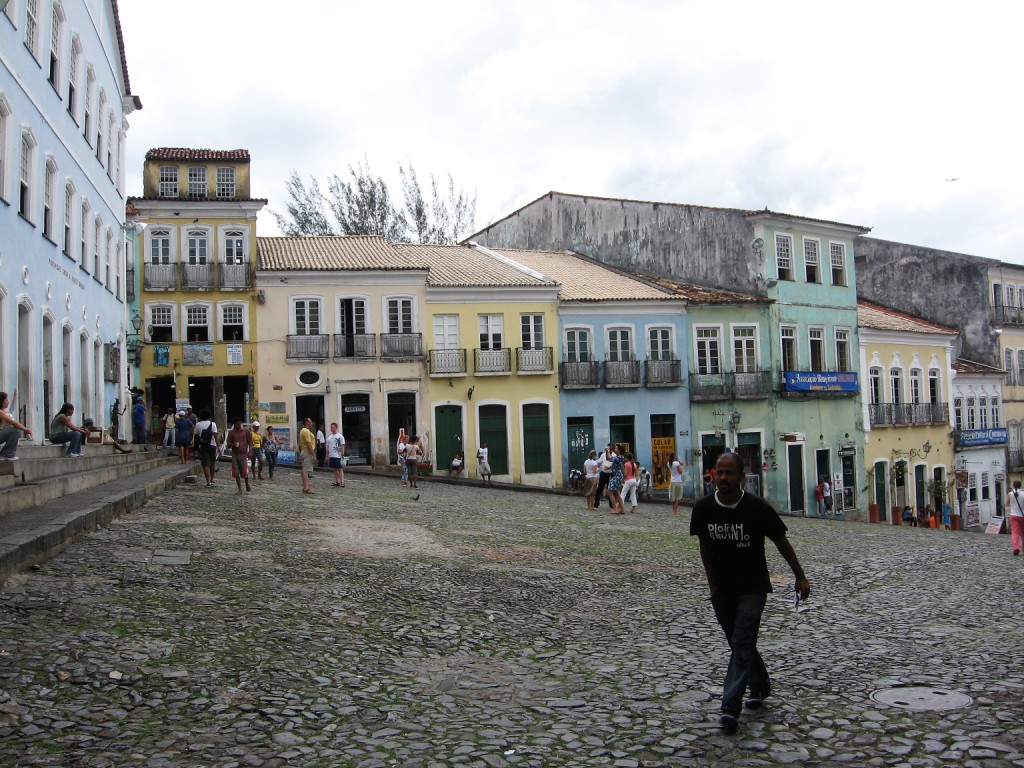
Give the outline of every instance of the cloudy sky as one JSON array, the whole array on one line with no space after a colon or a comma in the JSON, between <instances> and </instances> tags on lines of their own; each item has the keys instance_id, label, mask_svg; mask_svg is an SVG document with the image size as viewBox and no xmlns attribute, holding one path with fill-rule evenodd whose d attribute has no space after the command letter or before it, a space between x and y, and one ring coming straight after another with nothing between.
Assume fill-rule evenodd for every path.
<instances>
[{"instance_id":1,"label":"cloudy sky","mask_svg":"<svg viewBox=\"0 0 1024 768\"><path fill-rule=\"evenodd\" d=\"M873 227L873 236L1024 263L1024 158L1020 139L1023 4L902 0L842 2L528 0L412 1L124 0L119 3L131 84L145 108L129 117L129 194L141 194L142 157L151 146L248 148L253 158L253 194L284 210L284 180L291 169L321 181L363 158L398 191L397 163L412 163L421 177L451 173L457 184L477 192L477 226L488 224L550 190L591 195L780 211ZM272 217L261 214L261 233L278 233Z\"/></svg>"}]
</instances>

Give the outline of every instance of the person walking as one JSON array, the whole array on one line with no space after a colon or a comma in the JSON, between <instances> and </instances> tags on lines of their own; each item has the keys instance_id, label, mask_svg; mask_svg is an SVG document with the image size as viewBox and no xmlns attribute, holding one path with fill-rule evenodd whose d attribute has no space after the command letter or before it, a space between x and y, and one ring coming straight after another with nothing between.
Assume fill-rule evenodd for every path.
<instances>
[{"instance_id":1,"label":"person walking","mask_svg":"<svg viewBox=\"0 0 1024 768\"><path fill-rule=\"evenodd\" d=\"M600 469L596 450L589 450L588 456L584 464L584 479L583 494L586 499L588 511L594 511L598 509L596 497L596 492L599 479Z\"/></svg>"},{"instance_id":2,"label":"person walking","mask_svg":"<svg viewBox=\"0 0 1024 768\"><path fill-rule=\"evenodd\" d=\"M314 465L316 449L316 440L313 430L313 419L306 418L299 432L298 439L298 455L300 462L300 473L302 484L302 492L306 494L315 494L310 485L310 479L314 469Z\"/></svg>"},{"instance_id":3,"label":"person walking","mask_svg":"<svg viewBox=\"0 0 1024 768\"><path fill-rule=\"evenodd\" d=\"M819 517L825 517L825 507L823 487L824 478L819 478L819 482L814 489L814 494L816 510Z\"/></svg>"},{"instance_id":4,"label":"person walking","mask_svg":"<svg viewBox=\"0 0 1024 768\"><path fill-rule=\"evenodd\" d=\"M942 508L942 523L945 530L950 530L951 514L951 506L949 500L943 501Z\"/></svg>"},{"instance_id":5,"label":"person walking","mask_svg":"<svg viewBox=\"0 0 1024 768\"><path fill-rule=\"evenodd\" d=\"M232 476L236 479L237 491L238 495L242 495L242 480L244 479L246 492L251 492L251 486L249 476L249 459L253 444L252 436L250 430L243 427L241 416L236 416L231 429L226 436L225 449L231 451L232 467Z\"/></svg>"},{"instance_id":6,"label":"person walking","mask_svg":"<svg viewBox=\"0 0 1024 768\"><path fill-rule=\"evenodd\" d=\"M677 459L677 454L673 452L669 454L668 466L670 482L668 492L668 497L671 503L673 515L678 515L679 504L683 496L683 467L682 462Z\"/></svg>"},{"instance_id":7,"label":"person walking","mask_svg":"<svg viewBox=\"0 0 1024 768\"><path fill-rule=\"evenodd\" d=\"M266 461L268 472L268 478L273 483L278 455L279 445L273 426L268 426L266 436L263 443L264 456Z\"/></svg>"},{"instance_id":8,"label":"person walking","mask_svg":"<svg viewBox=\"0 0 1024 768\"><path fill-rule=\"evenodd\" d=\"M823 476L821 485L825 510L826 514L831 513L833 506L833 500L832 489L827 476Z\"/></svg>"},{"instance_id":9,"label":"person walking","mask_svg":"<svg viewBox=\"0 0 1024 768\"><path fill-rule=\"evenodd\" d=\"M161 447L166 448L174 448L176 441L176 415L173 408L168 408L163 418L163 431Z\"/></svg>"},{"instance_id":10,"label":"person walking","mask_svg":"<svg viewBox=\"0 0 1024 768\"><path fill-rule=\"evenodd\" d=\"M254 478L258 480L263 480L262 473L265 460L264 447L264 437L259 431L260 427L260 423L255 420L251 422L251 437L252 441L251 464L251 471Z\"/></svg>"},{"instance_id":11,"label":"person walking","mask_svg":"<svg viewBox=\"0 0 1024 768\"><path fill-rule=\"evenodd\" d=\"M215 467L218 455L219 432L216 424L212 419L211 409L203 407L199 414L199 418L193 429L194 443L206 482L206 487L214 487L214 481Z\"/></svg>"},{"instance_id":12,"label":"person walking","mask_svg":"<svg viewBox=\"0 0 1024 768\"><path fill-rule=\"evenodd\" d=\"M15 419L10 412L10 398L6 392L0 392L0 460L15 461L19 459L16 455L18 443L23 435L26 439L31 439L31 431Z\"/></svg>"},{"instance_id":13,"label":"person walking","mask_svg":"<svg viewBox=\"0 0 1024 768\"><path fill-rule=\"evenodd\" d=\"M1014 480L1012 489L1007 497L1005 506L1009 513L1009 520L1013 555L1018 557L1024 549L1024 493L1021 489L1022 484L1020 480Z\"/></svg>"},{"instance_id":14,"label":"person walking","mask_svg":"<svg viewBox=\"0 0 1024 768\"><path fill-rule=\"evenodd\" d=\"M329 465L333 471L335 479L332 485L336 487L345 487L344 470L344 463L345 449L346 445L344 436L339 432L337 423L332 422L330 426L330 433L326 439L326 444Z\"/></svg>"},{"instance_id":15,"label":"person walking","mask_svg":"<svg viewBox=\"0 0 1024 768\"><path fill-rule=\"evenodd\" d=\"M409 486L413 488L418 488L418 462L422 455L422 445L415 434L413 435L406 448L406 466L408 470Z\"/></svg>"},{"instance_id":16,"label":"person walking","mask_svg":"<svg viewBox=\"0 0 1024 768\"><path fill-rule=\"evenodd\" d=\"M325 462L327 453L326 446L326 438L324 432L324 424L320 423L316 432L316 454L317 466L321 468L325 467Z\"/></svg>"},{"instance_id":17,"label":"person walking","mask_svg":"<svg viewBox=\"0 0 1024 768\"><path fill-rule=\"evenodd\" d=\"M599 465L599 475L598 482L595 493L595 504L599 509L601 500L607 496L606 492L607 486L612 474L612 466L611 457L613 453L611 444L607 444L604 450L597 458ZM608 499L609 507L614 508L610 496Z\"/></svg>"},{"instance_id":18,"label":"person walking","mask_svg":"<svg viewBox=\"0 0 1024 768\"><path fill-rule=\"evenodd\" d=\"M75 409L71 403L64 403L52 421L48 431L48 441L53 444L69 444L65 456L73 458L79 458L83 456L81 445L88 435L88 430L74 425L71 419Z\"/></svg>"},{"instance_id":19,"label":"person walking","mask_svg":"<svg viewBox=\"0 0 1024 768\"><path fill-rule=\"evenodd\" d=\"M492 487L491 476L491 468L489 462L489 450L486 442L482 442L477 452L478 469L478 473L487 487Z\"/></svg>"},{"instance_id":20,"label":"person walking","mask_svg":"<svg viewBox=\"0 0 1024 768\"><path fill-rule=\"evenodd\" d=\"M188 464L191 459L191 449L194 437L193 434L193 423L187 416L186 412L182 410L178 412L177 416L175 420L174 433L175 444L179 451L183 464Z\"/></svg>"},{"instance_id":21,"label":"person walking","mask_svg":"<svg viewBox=\"0 0 1024 768\"><path fill-rule=\"evenodd\" d=\"M404 428L400 428L396 446L397 461L402 468L402 473L400 483L400 487L408 487L408 468L406 462L406 457L408 441Z\"/></svg>"},{"instance_id":22,"label":"person walking","mask_svg":"<svg viewBox=\"0 0 1024 768\"><path fill-rule=\"evenodd\" d=\"M769 674L757 647L761 617L772 588L765 553L765 538L770 539L791 568L796 580L795 589L798 599L806 600L810 593L810 584L786 535L787 529L776 510L760 497L746 492L743 487L744 473L742 461L737 453L722 453L716 463L716 491L694 503L689 535L698 537L700 555L707 579L716 618L726 636L730 649L730 656L724 682L719 723L726 734L736 733L745 691L749 688L750 695L745 704L748 709L758 709L772 689Z\"/></svg>"},{"instance_id":23,"label":"person walking","mask_svg":"<svg viewBox=\"0 0 1024 768\"><path fill-rule=\"evenodd\" d=\"M632 452L626 452L624 456L623 471L624 482L622 487L623 511L626 503L630 505L630 513L634 514L637 512L638 502L637 497L639 476L639 466L634 460Z\"/></svg>"},{"instance_id":24,"label":"person walking","mask_svg":"<svg viewBox=\"0 0 1024 768\"><path fill-rule=\"evenodd\" d=\"M611 465L611 472L607 487L609 501L612 508L611 514L624 514L621 492L624 481L623 466L625 461L621 444L616 443L609 458Z\"/></svg>"},{"instance_id":25,"label":"person walking","mask_svg":"<svg viewBox=\"0 0 1024 768\"><path fill-rule=\"evenodd\" d=\"M138 397L132 409L133 443L140 445L144 445L147 441L147 417L146 408L142 397Z\"/></svg>"}]
</instances>

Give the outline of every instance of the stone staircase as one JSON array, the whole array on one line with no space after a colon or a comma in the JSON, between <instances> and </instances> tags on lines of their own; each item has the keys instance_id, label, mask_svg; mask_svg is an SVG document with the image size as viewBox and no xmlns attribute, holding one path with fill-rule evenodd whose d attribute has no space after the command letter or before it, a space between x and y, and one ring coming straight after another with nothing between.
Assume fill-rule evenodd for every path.
<instances>
[{"instance_id":1,"label":"stone staircase","mask_svg":"<svg viewBox=\"0 0 1024 768\"><path fill-rule=\"evenodd\" d=\"M82 446L83 458L65 458L66 447L62 445L28 445L22 442L17 450L19 461L0 461L0 516L5 516L45 504L49 501L175 463L180 466L180 458L154 446L131 446L131 453L121 454L112 445L88 444Z\"/></svg>"}]
</instances>

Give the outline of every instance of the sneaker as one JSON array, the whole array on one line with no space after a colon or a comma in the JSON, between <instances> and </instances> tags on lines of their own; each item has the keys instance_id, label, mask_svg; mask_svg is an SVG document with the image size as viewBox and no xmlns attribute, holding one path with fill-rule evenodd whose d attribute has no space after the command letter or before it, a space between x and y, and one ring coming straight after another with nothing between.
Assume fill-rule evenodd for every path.
<instances>
[{"instance_id":1,"label":"sneaker","mask_svg":"<svg viewBox=\"0 0 1024 768\"><path fill-rule=\"evenodd\" d=\"M738 726L738 718L729 714L723 713L719 719L719 723L723 732L728 735L736 733Z\"/></svg>"},{"instance_id":2,"label":"sneaker","mask_svg":"<svg viewBox=\"0 0 1024 768\"><path fill-rule=\"evenodd\" d=\"M19 460L19 457L15 456L7 457L9 456L0 456L0 460L9 461L15 461Z\"/></svg>"},{"instance_id":3,"label":"sneaker","mask_svg":"<svg viewBox=\"0 0 1024 768\"><path fill-rule=\"evenodd\" d=\"M1020 555L1020 550L1018 549L1014 549L1013 551L1013 555L1016 556Z\"/></svg>"},{"instance_id":4,"label":"sneaker","mask_svg":"<svg viewBox=\"0 0 1024 768\"><path fill-rule=\"evenodd\" d=\"M745 701L745 707L750 710L755 710L760 709L763 705L763 698L755 696L752 696Z\"/></svg>"}]
</instances>

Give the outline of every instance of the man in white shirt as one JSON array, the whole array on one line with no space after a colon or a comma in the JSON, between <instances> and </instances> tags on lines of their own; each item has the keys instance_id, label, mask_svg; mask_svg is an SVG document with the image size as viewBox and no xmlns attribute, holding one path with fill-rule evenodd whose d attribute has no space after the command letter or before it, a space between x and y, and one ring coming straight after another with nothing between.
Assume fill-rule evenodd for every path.
<instances>
[{"instance_id":1,"label":"man in white shirt","mask_svg":"<svg viewBox=\"0 0 1024 768\"><path fill-rule=\"evenodd\" d=\"M831 512L833 507L832 490L827 477L828 476L824 476L821 484L824 501L824 505L827 512Z\"/></svg>"},{"instance_id":2,"label":"man in white shirt","mask_svg":"<svg viewBox=\"0 0 1024 768\"><path fill-rule=\"evenodd\" d=\"M344 473L345 437L339 432L337 423L331 423L330 428L330 433L326 439L326 447L328 455L329 466L333 469L335 479L332 485L336 487L345 487Z\"/></svg>"},{"instance_id":3,"label":"man in white shirt","mask_svg":"<svg viewBox=\"0 0 1024 768\"><path fill-rule=\"evenodd\" d=\"M489 464L489 450L486 442L482 442L477 452L478 468L479 475L484 482L486 486L492 486L491 479L491 468Z\"/></svg>"},{"instance_id":4,"label":"man in white shirt","mask_svg":"<svg viewBox=\"0 0 1024 768\"><path fill-rule=\"evenodd\" d=\"M320 423L316 432L316 455L318 467L324 467L327 453L326 448L326 440L324 432L324 427L323 423Z\"/></svg>"}]
</instances>

